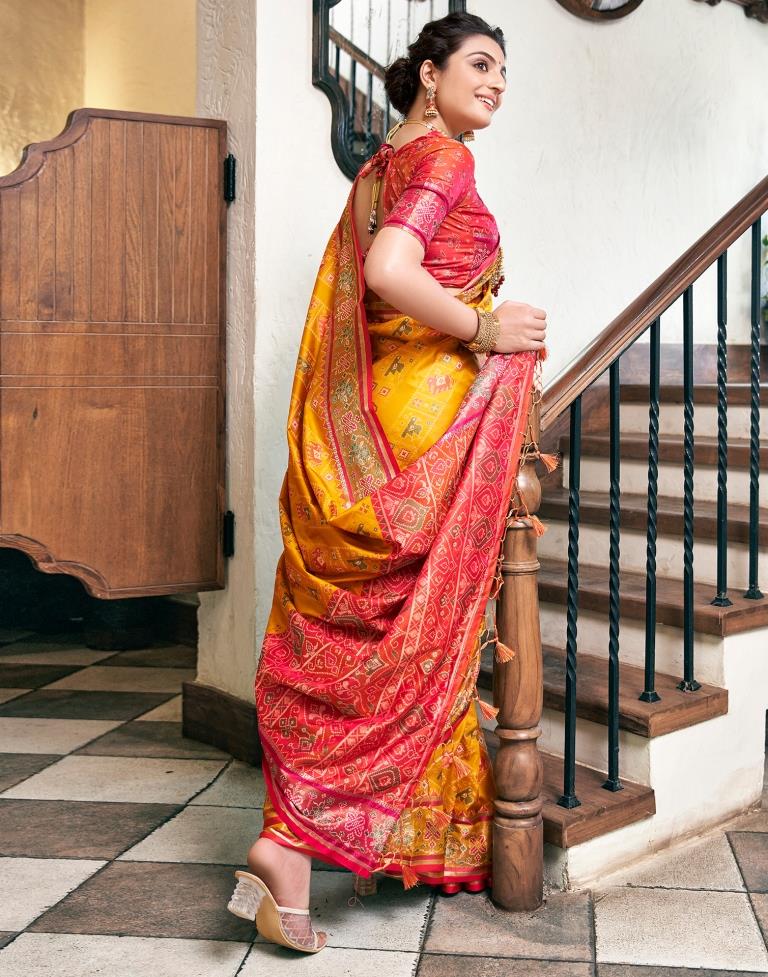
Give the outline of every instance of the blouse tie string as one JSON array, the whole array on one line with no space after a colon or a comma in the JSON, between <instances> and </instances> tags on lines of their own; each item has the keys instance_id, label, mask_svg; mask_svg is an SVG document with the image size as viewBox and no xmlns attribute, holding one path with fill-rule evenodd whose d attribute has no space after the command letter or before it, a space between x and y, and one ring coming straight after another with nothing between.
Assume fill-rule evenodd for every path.
<instances>
[{"instance_id":1,"label":"blouse tie string","mask_svg":"<svg viewBox=\"0 0 768 977\"><path fill-rule=\"evenodd\" d=\"M363 177L368 175L371 171L376 170L376 176L372 188L371 209L368 224L368 232L372 235L377 229L377 207L383 175L394 153L394 149L389 143L382 143L377 151L367 162L361 170L359 176Z\"/></svg>"}]
</instances>

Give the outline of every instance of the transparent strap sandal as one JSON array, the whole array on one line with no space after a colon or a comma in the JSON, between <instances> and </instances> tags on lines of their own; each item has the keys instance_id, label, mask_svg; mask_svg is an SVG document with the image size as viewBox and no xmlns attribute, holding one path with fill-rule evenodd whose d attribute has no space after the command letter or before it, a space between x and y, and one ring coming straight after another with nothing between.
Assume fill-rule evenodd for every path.
<instances>
[{"instance_id":1,"label":"transparent strap sandal","mask_svg":"<svg viewBox=\"0 0 768 977\"><path fill-rule=\"evenodd\" d=\"M237 870L235 874L237 884L226 909L241 918L254 921L260 934L267 940L299 951L312 953L324 948L327 934L313 930L309 916L309 910L279 906L262 879L248 872Z\"/></svg>"}]
</instances>

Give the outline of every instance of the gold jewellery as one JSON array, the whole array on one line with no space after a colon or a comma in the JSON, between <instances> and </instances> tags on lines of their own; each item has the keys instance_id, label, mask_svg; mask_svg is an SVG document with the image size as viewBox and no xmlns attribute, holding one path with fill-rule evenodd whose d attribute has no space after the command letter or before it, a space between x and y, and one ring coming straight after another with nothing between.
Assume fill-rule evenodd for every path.
<instances>
[{"instance_id":1,"label":"gold jewellery","mask_svg":"<svg viewBox=\"0 0 768 977\"><path fill-rule=\"evenodd\" d=\"M424 114L424 118L436 118L438 114L436 107L435 97L436 93L436 86L433 84L428 84L426 91L426 106Z\"/></svg>"},{"instance_id":2,"label":"gold jewellery","mask_svg":"<svg viewBox=\"0 0 768 977\"><path fill-rule=\"evenodd\" d=\"M501 326L498 316L493 311L485 311L476 307L476 312L478 319L478 328L471 340L463 342L465 346L472 352L488 354L492 352L499 338Z\"/></svg>"}]
</instances>

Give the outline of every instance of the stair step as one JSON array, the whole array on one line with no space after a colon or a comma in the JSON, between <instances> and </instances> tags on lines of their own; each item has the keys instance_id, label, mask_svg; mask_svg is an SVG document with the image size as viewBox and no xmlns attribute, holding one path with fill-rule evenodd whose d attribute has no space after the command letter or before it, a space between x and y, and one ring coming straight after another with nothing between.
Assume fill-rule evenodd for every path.
<instances>
[{"instance_id":1,"label":"stair step","mask_svg":"<svg viewBox=\"0 0 768 977\"><path fill-rule=\"evenodd\" d=\"M683 499L664 495L657 500L657 528L659 535L683 537ZM609 527L609 492L581 491L580 496L580 523ZM621 492L621 529L645 533L647 529L647 496ZM547 485L538 514L541 518L566 522L568 518L568 490L561 486ZM716 502L696 500L694 512L694 534L696 538L715 540L717 535L717 506ZM749 543L749 505L728 502L728 540L734 543ZM768 545L768 508L759 510L759 538L761 546Z\"/></svg>"},{"instance_id":2,"label":"stair step","mask_svg":"<svg viewBox=\"0 0 768 977\"><path fill-rule=\"evenodd\" d=\"M652 788L621 779L623 789L615 792L602 788L606 775L592 768L576 763L575 790L581 806L569 809L557 805L563 786L563 758L543 751L539 751L543 764L542 796L543 800L544 841L561 848L568 848L649 817L655 814L655 795ZM485 730L485 737L490 755L495 758L499 743L496 733Z\"/></svg>"},{"instance_id":3,"label":"stair step","mask_svg":"<svg viewBox=\"0 0 768 977\"><path fill-rule=\"evenodd\" d=\"M728 607L711 606L712 589L710 584L694 584L694 628L698 631L723 637L768 625L768 598L748 601L737 592L729 594L732 604ZM609 567L584 564L579 567L578 600L581 608L607 613L609 604L608 579ZM678 627L683 627L683 581L657 576L656 580L657 594L656 616L657 622ZM557 604L565 604L567 597L567 562L542 558L538 579L540 600ZM645 618L646 573L621 570L621 615L639 620Z\"/></svg>"},{"instance_id":4,"label":"stair step","mask_svg":"<svg viewBox=\"0 0 768 977\"><path fill-rule=\"evenodd\" d=\"M631 433L622 433L620 441L620 455L623 460L638 460L648 462L648 437ZM696 434L695 439L695 467L700 465L716 467L718 462L718 442L716 437L706 437ZM662 435L659 441L659 463L672 462L682 466L684 455L684 439L675 435ZM749 469L750 443L748 439L740 438L728 438L728 469ZM610 437L606 435L586 434L581 436L581 455L586 456L609 458ZM760 446L760 469L768 468L768 443L762 442ZM570 440L568 435L560 437L559 450L565 454L569 453Z\"/></svg>"},{"instance_id":5,"label":"stair step","mask_svg":"<svg viewBox=\"0 0 768 977\"><path fill-rule=\"evenodd\" d=\"M749 406L751 402L751 390L749 382L737 381L727 384L727 394L728 406ZM643 403L647 405L649 401L649 389L647 383L622 383L620 390L621 401L629 403ZM718 401L718 388L716 383L694 383L694 405L716 405ZM684 392L682 382L660 383L660 402L665 403L684 404ZM761 400L764 404L768 395L768 384L764 381L760 383Z\"/></svg>"},{"instance_id":6,"label":"stair step","mask_svg":"<svg viewBox=\"0 0 768 977\"><path fill-rule=\"evenodd\" d=\"M661 698L659 702L649 703L637 699L645 687L643 668L620 662L619 723L620 728L647 738L659 736L726 714L728 710L728 690L712 685L703 685L694 694L677 689L678 677L658 672L655 677L655 688ZM608 720L608 663L606 658L579 652L577 665L576 716L607 726ZM545 644L542 649L543 665L544 707L565 712L566 651ZM492 688L493 661L491 652L484 655L477 684L484 689Z\"/></svg>"}]
</instances>

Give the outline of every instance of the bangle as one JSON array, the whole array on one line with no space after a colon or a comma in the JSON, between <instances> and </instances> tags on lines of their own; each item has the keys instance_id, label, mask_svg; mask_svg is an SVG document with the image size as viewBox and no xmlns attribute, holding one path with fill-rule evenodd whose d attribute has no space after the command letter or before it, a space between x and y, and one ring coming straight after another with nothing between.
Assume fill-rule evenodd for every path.
<instances>
[{"instance_id":1,"label":"bangle","mask_svg":"<svg viewBox=\"0 0 768 977\"><path fill-rule=\"evenodd\" d=\"M500 321L494 312L482 310L476 306L475 310L478 318L478 328L472 339L464 343L470 351L488 354L494 349L500 334Z\"/></svg>"}]
</instances>

